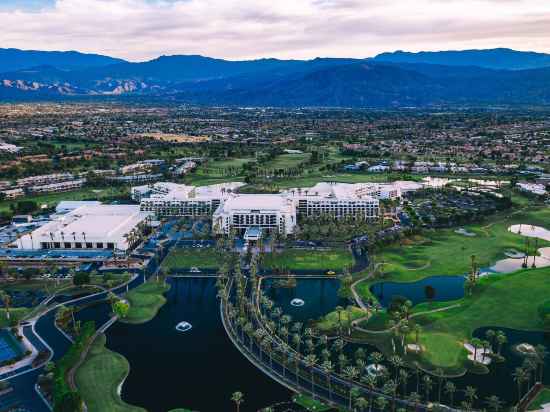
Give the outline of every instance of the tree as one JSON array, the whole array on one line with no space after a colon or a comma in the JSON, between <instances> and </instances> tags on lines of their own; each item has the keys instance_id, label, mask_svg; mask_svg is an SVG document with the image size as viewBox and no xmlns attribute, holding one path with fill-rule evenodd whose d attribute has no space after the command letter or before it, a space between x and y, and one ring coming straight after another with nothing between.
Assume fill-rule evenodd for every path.
<instances>
[{"instance_id":1,"label":"tree","mask_svg":"<svg viewBox=\"0 0 550 412\"><path fill-rule=\"evenodd\" d=\"M244 402L244 396L242 392L236 391L238 392L234 392L231 397L231 400L235 403L237 412L241 411L240 410L240 404Z\"/></svg>"},{"instance_id":2,"label":"tree","mask_svg":"<svg viewBox=\"0 0 550 412\"><path fill-rule=\"evenodd\" d=\"M357 368L356 368L352 366L349 366L344 369L343 373L342 373L345 378L352 382L358 377L358 373ZM349 391L349 408L351 411L352 403L352 390L354 386L350 384Z\"/></svg>"},{"instance_id":3,"label":"tree","mask_svg":"<svg viewBox=\"0 0 550 412\"><path fill-rule=\"evenodd\" d=\"M425 375L423 378L423 384L425 395L426 401L429 402L430 398L430 394L433 384L431 377L429 375Z\"/></svg>"},{"instance_id":4,"label":"tree","mask_svg":"<svg viewBox=\"0 0 550 412\"><path fill-rule=\"evenodd\" d=\"M126 301L118 299L112 305L112 309L114 314L120 319L126 318L128 314L130 307L128 303Z\"/></svg>"},{"instance_id":5,"label":"tree","mask_svg":"<svg viewBox=\"0 0 550 412\"><path fill-rule=\"evenodd\" d=\"M454 405L454 396L457 390L456 386L453 382L449 381L447 381L445 385L445 386L444 390L447 395L449 399L450 406L453 407Z\"/></svg>"},{"instance_id":6,"label":"tree","mask_svg":"<svg viewBox=\"0 0 550 412\"><path fill-rule=\"evenodd\" d=\"M497 412L501 410L503 406L503 402L496 396L494 395L486 398L485 402L490 410Z\"/></svg>"},{"instance_id":7,"label":"tree","mask_svg":"<svg viewBox=\"0 0 550 412\"><path fill-rule=\"evenodd\" d=\"M90 274L84 271L80 271L75 274L74 273L73 281L74 285L78 286L85 285L90 283Z\"/></svg>"},{"instance_id":8,"label":"tree","mask_svg":"<svg viewBox=\"0 0 550 412\"><path fill-rule=\"evenodd\" d=\"M2 302L5 308L6 314L6 319L10 321L10 312L11 298L9 294L5 291L4 290L0 290L0 299Z\"/></svg>"},{"instance_id":9,"label":"tree","mask_svg":"<svg viewBox=\"0 0 550 412\"><path fill-rule=\"evenodd\" d=\"M334 371L334 366L330 360L325 360L322 364L321 366L326 376L327 386L329 393L329 397L331 401L332 399L332 390L331 379L331 375Z\"/></svg>"},{"instance_id":10,"label":"tree","mask_svg":"<svg viewBox=\"0 0 550 412\"><path fill-rule=\"evenodd\" d=\"M387 406L388 402L386 398L382 396L378 396L380 397L377 397L375 403L377 408L381 411L385 411Z\"/></svg>"},{"instance_id":11,"label":"tree","mask_svg":"<svg viewBox=\"0 0 550 412\"><path fill-rule=\"evenodd\" d=\"M315 399L314 378L314 368L317 362L317 357L313 354L309 354L304 360L305 364L308 369L310 369L311 377L311 391L313 399Z\"/></svg>"},{"instance_id":12,"label":"tree","mask_svg":"<svg viewBox=\"0 0 550 412\"><path fill-rule=\"evenodd\" d=\"M471 386L467 386L464 392L465 397L467 401L471 404L477 399L477 389Z\"/></svg>"}]
</instances>

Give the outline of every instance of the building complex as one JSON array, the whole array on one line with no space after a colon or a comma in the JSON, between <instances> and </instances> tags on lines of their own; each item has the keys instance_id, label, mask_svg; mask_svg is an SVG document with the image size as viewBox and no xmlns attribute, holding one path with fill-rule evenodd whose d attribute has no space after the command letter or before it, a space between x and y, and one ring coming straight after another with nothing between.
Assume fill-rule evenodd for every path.
<instances>
[{"instance_id":1,"label":"building complex","mask_svg":"<svg viewBox=\"0 0 550 412\"><path fill-rule=\"evenodd\" d=\"M404 192L417 189L422 186L413 182L395 182L391 184L379 184L367 183L355 184L333 183L320 183L310 188L295 188L286 190L278 194L239 194L236 190L244 184L237 182L200 187L196 187L165 182L136 187L132 188L132 198L139 202L142 211L154 213L157 217L182 216L192 217L201 216L212 216L213 229L219 233L228 233L232 230L241 233L252 227L256 227L269 232L277 232L285 235L293 233L296 226L298 217L309 217L329 215L337 219L348 217L364 220L373 220L379 217L379 204L381 200L398 200Z\"/></svg>"}]
</instances>

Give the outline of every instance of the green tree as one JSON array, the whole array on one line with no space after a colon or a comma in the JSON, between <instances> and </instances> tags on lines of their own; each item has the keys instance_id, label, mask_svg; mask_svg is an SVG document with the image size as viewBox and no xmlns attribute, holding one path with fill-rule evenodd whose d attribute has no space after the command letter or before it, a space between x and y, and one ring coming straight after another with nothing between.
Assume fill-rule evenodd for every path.
<instances>
[{"instance_id":1,"label":"green tree","mask_svg":"<svg viewBox=\"0 0 550 412\"><path fill-rule=\"evenodd\" d=\"M240 410L240 406L244 401L244 396L242 392L236 391L238 392L234 392L231 397L231 400L235 403L237 412L241 411Z\"/></svg>"}]
</instances>

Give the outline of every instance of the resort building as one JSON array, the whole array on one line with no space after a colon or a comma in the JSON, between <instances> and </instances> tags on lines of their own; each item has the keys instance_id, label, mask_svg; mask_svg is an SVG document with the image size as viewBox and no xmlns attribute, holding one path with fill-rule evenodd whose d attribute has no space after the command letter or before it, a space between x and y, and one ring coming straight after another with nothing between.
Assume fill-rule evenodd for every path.
<instances>
[{"instance_id":1,"label":"resort building","mask_svg":"<svg viewBox=\"0 0 550 412\"><path fill-rule=\"evenodd\" d=\"M290 199L283 195L261 194L250 194L236 195L234 194L224 199L213 215L213 230L217 233L229 234L232 229L240 234L244 233L250 228L257 228L263 233L278 233L286 235L293 233L296 223L296 210L294 202ZM254 236L249 233L249 237Z\"/></svg>"},{"instance_id":2,"label":"resort building","mask_svg":"<svg viewBox=\"0 0 550 412\"><path fill-rule=\"evenodd\" d=\"M31 193L49 193L62 192L74 190L82 187L86 183L86 179L77 179L75 180L65 181L63 182L40 185L29 187L28 190Z\"/></svg>"},{"instance_id":3,"label":"resort building","mask_svg":"<svg viewBox=\"0 0 550 412\"><path fill-rule=\"evenodd\" d=\"M235 191L245 184L238 182L226 183L201 187L197 187L178 184L167 182L160 182L155 184L136 187L132 188L131 195L134 200L140 202L142 211L153 212L159 217L176 216L211 216L223 200L228 197Z\"/></svg>"},{"instance_id":4,"label":"resort building","mask_svg":"<svg viewBox=\"0 0 550 412\"><path fill-rule=\"evenodd\" d=\"M125 251L132 248L138 240L137 234L144 226L148 225L152 214L140 211L140 207L135 205L84 205L54 219L30 233L20 238L14 245L22 249L105 249Z\"/></svg>"}]
</instances>

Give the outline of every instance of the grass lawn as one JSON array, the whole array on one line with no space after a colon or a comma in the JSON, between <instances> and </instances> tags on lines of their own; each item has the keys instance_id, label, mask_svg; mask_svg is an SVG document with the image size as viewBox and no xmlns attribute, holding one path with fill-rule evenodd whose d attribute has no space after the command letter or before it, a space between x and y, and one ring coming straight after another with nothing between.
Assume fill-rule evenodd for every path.
<instances>
[{"instance_id":1,"label":"grass lawn","mask_svg":"<svg viewBox=\"0 0 550 412\"><path fill-rule=\"evenodd\" d=\"M209 269L214 269L219 267L221 263L221 256L212 248L183 248L181 249L173 249L164 260L162 264L163 270L170 271L171 269L188 268L195 267Z\"/></svg>"},{"instance_id":2,"label":"grass lawn","mask_svg":"<svg viewBox=\"0 0 550 412\"><path fill-rule=\"evenodd\" d=\"M428 362L431 366L443 368L451 368L462 362L466 359L468 352L456 339L453 335L442 333L427 333L419 335L419 343L422 347L426 348L422 355L424 361Z\"/></svg>"},{"instance_id":3,"label":"grass lawn","mask_svg":"<svg viewBox=\"0 0 550 412\"><path fill-rule=\"evenodd\" d=\"M536 211L514 215L511 219L499 220L494 222L476 225L466 226L467 231L476 233L476 237L468 237L455 233L453 229L435 231L427 234L421 241L407 246L390 248L377 258L377 262L383 260L390 263L385 269L385 273L393 280L400 281L414 281L430 275L454 275L466 273L470 267L470 256L475 254L477 263L482 267L492 266L497 260L505 258L504 251L508 249L525 250L525 241L523 236L508 232L508 226L519 223L527 223L536 225L549 226L550 218L550 207ZM539 247L548 246L550 243L540 240ZM425 268L418 270L419 265Z\"/></svg>"},{"instance_id":4,"label":"grass lawn","mask_svg":"<svg viewBox=\"0 0 550 412\"><path fill-rule=\"evenodd\" d=\"M294 402L309 411L328 411L332 409L332 408L318 401L304 395L298 394L293 397L293 402Z\"/></svg>"},{"instance_id":5,"label":"grass lawn","mask_svg":"<svg viewBox=\"0 0 550 412\"><path fill-rule=\"evenodd\" d=\"M299 153L297 154L286 154L280 155L271 160L264 164L262 168L267 169L287 169L295 167L310 157L310 153Z\"/></svg>"},{"instance_id":6,"label":"grass lawn","mask_svg":"<svg viewBox=\"0 0 550 412\"><path fill-rule=\"evenodd\" d=\"M30 308L10 308L10 320L7 319L6 314L6 310L2 308L0 311L0 328L2 328L10 326L10 322L12 322L15 320L20 320L26 316L31 310Z\"/></svg>"},{"instance_id":7,"label":"grass lawn","mask_svg":"<svg viewBox=\"0 0 550 412\"><path fill-rule=\"evenodd\" d=\"M127 317L122 320L123 322L135 324L140 324L145 323L154 318L162 306L166 303L166 298L162 295L169 290L170 286L162 282L150 281L139 286L127 293L125 297L129 301L130 307Z\"/></svg>"},{"instance_id":8,"label":"grass lawn","mask_svg":"<svg viewBox=\"0 0 550 412\"><path fill-rule=\"evenodd\" d=\"M323 317L321 321L315 323L316 328L323 332L332 331L337 331L339 323L339 316L337 311L333 311ZM353 321L362 317L366 315L364 311L357 307L352 307L351 314L351 320ZM348 312L345 310L340 313L342 328L346 331L348 324Z\"/></svg>"},{"instance_id":9,"label":"grass lawn","mask_svg":"<svg viewBox=\"0 0 550 412\"><path fill-rule=\"evenodd\" d=\"M539 394L530 404L529 403L528 410L533 411L542 409L542 405L544 405L548 403L550 403L550 389L546 388L539 393Z\"/></svg>"},{"instance_id":10,"label":"grass lawn","mask_svg":"<svg viewBox=\"0 0 550 412\"><path fill-rule=\"evenodd\" d=\"M100 335L94 343L85 361L77 371L76 376L76 383L80 393L87 406L89 412L146 412L143 408L135 407L124 402L120 397L117 390L119 385L125 378L129 372L130 367L128 361L121 355L115 352L108 350L105 346L106 339L104 335Z\"/></svg>"},{"instance_id":11,"label":"grass lawn","mask_svg":"<svg viewBox=\"0 0 550 412\"><path fill-rule=\"evenodd\" d=\"M123 186L112 187L98 188L82 188L74 191L58 193L43 194L32 196L27 196L12 200L6 200L0 201L0 211L10 211L10 204L14 204L20 201L34 201L40 206L45 204L49 207L55 207L61 200L98 200L109 199L127 194L128 192L127 188Z\"/></svg>"},{"instance_id":12,"label":"grass lawn","mask_svg":"<svg viewBox=\"0 0 550 412\"><path fill-rule=\"evenodd\" d=\"M420 336L421 344L425 346L424 360L438 366L458 366L466 360L462 344L470 339L475 329L486 326L528 330L542 330L542 321L538 314L538 308L547 300L550 293L550 268L543 268L534 270L525 270L507 275L498 275L482 279L476 290L472 296L468 296L461 300L461 306L447 311L418 316L415 321L423 327ZM457 345L453 345L448 341L452 338Z\"/></svg>"},{"instance_id":13,"label":"grass lawn","mask_svg":"<svg viewBox=\"0 0 550 412\"><path fill-rule=\"evenodd\" d=\"M270 269L277 268L282 268L290 270L326 270L341 271L353 264L353 258L350 252L346 249L333 249L325 251L313 250L304 250L290 249L282 252L283 253L266 254L263 262L263 266Z\"/></svg>"}]
</instances>

